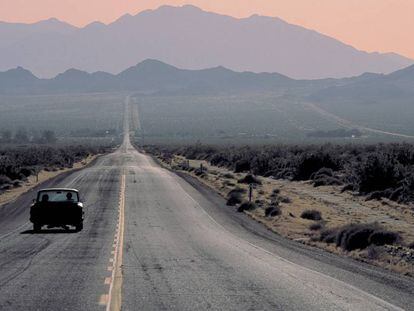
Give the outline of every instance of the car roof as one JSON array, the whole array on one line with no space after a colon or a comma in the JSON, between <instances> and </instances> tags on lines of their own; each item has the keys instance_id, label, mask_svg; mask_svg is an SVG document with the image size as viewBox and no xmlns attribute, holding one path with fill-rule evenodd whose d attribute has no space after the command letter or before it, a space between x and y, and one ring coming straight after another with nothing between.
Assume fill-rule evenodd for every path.
<instances>
[{"instance_id":1,"label":"car roof","mask_svg":"<svg viewBox=\"0 0 414 311\"><path fill-rule=\"evenodd\" d=\"M76 192L78 193L79 191L77 189L65 188L44 188L46 189L42 189L37 192L48 191L67 191Z\"/></svg>"}]
</instances>

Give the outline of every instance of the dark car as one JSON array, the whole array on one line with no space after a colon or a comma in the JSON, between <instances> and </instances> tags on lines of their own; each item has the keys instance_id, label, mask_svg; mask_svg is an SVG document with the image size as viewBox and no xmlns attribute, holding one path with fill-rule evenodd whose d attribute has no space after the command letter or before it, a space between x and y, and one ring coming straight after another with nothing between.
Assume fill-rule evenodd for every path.
<instances>
[{"instance_id":1,"label":"dark car","mask_svg":"<svg viewBox=\"0 0 414 311\"><path fill-rule=\"evenodd\" d=\"M33 231L41 231L42 226L46 225L49 227L60 227L67 228L67 226L74 226L78 232L83 229L83 204L80 200L79 193L76 189L71 189L61 188L59 189L44 189L39 191L36 199L30 209L30 220L33 224Z\"/></svg>"}]
</instances>

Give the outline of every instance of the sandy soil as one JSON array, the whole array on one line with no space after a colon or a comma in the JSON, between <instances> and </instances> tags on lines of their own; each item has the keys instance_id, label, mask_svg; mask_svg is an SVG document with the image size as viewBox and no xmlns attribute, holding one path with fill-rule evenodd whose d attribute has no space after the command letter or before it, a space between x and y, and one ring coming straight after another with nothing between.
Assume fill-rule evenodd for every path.
<instances>
[{"instance_id":1,"label":"sandy soil","mask_svg":"<svg viewBox=\"0 0 414 311\"><path fill-rule=\"evenodd\" d=\"M74 164L72 168L65 168L60 170L54 171L47 171L43 170L38 173L38 179L34 176L29 176L27 180L19 187L13 188L4 192L0 194L0 207L3 205L8 203L14 200L22 194L28 191L33 188L39 184L60 174L70 171L74 170L79 169L87 165L95 159L98 155L94 155L86 158L81 161Z\"/></svg>"},{"instance_id":2,"label":"sandy soil","mask_svg":"<svg viewBox=\"0 0 414 311\"><path fill-rule=\"evenodd\" d=\"M253 199L259 207L253 211L245 213L262 223L275 232L288 238L333 252L378 265L408 275L414 276L414 250L404 246L414 242L414 210L412 206L402 205L388 200L376 201L366 201L364 197L356 196L349 192L341 193L340 187L326 186L316 188L308 182L294 182L283 180L276 180L269 178L260 178L262 185L256 187L253 192ZM321 223L324 228L332 228L351 223L377 223L389 230L397 232L403 237L403 244L396 246L377 247L375 258L367 250L347 252L333 245L329 245L315 240L319 235L319 230L313 231L308 227L316 221L301 219L302 211L313 209L321 212L323 219ZM190 160L188 164L193 168L199 168L202 163L207 172L197 178L218 192L224 197L227 197L228 192L236 187L246 188L249 186L237 182L246 174L236 174L226 169L209 165L207 162ZM279 197L288 198L289 203L279 203L283 214L275 217L265 217L265 209L271 202L274 189L279 189ZM175 156L171 163L163 163L174 169L179 169L188 162L186 158Z\"/></svg>"}]
</instances>

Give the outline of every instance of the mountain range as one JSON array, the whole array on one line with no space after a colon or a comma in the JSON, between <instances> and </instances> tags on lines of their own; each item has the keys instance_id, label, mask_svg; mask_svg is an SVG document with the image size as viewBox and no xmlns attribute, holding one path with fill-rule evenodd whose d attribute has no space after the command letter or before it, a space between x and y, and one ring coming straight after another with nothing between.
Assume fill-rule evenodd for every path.
<instances>
[{"instance_id":1,"label":"mountain range","mask_svg":"<svg viewBox=\"0 0 414 311\"><path fill-rule=\"evenodd\" d=\"M240 92L269 91L281 88L298 85L302 83L277 73L258 73L246 72L240 73L221 67L198 70L187 70L178 68L156 60L145 60L137 65L129 68L116 75L104 72L89 73L75 69L70 69L50 79L40 79L27 69L20 67L0 73L0 94L36 94L82 92L100 92L123 91L137 92L150 94L155 93L184 94L205 94L229 92Z\"/></svg>"},{"instance_id":2,"label":"mountain range","mask_svg":"<svg viewBox=\"0 0 414 311\"><path fill-rule=\"evenodd\" d=\"M320 102L347 99L355 101L369 101L377 98L393 100L407 99L411 101L414 96L414 65L387 75L368 73L353 78L308 80L296 80L277 73L236 72L223 67L216 67L208 69L194 70L181 69L157 60L145 60L137 65L129 68L116 75L104 72L89 73L74 69L70 69L50 79L41 79L37 77L30 71L20 67L0 73L0 94L34 94L100 92L116 92L120 91L137 92L143 94L192 94L202 95L209 94L267 92L290 91L297 94L306 92L308 100Z\"/></svg>"},{"instance_id":3,"label":"mountain range","mask_svg":"<svg viewBox=\"0 0 414 311\"><path fill-rule=\"evenodd\" d=\"M28 69L36 75L43 78L50 78L71 68L77 68L89 72L103 71L116 74L129 67L146 59L157 59L180 68L193 69L211 68L221 66L237 71L266 72L278 72L283 75L297 79L341 78L359 75L365 72L388 73L398 70L413 64L413 60L391 53L369 53L358 50L335 39L306 28L290 24L278 18L254 15L250 17L240 19L204 11L196 7L187 5L181 7L163 6L155 10L148 10L135 15L125 15L108 25L97 22L78 28L54 19L31 24L0 23L0 70L6 70L20 66ZM97 73L95 77L103 82L109 79L109 75ZM75 76L80 73L70 72Z\"/></svg>"},{"instance_id":4,"label":"mountain range","mask_svg":"<svg viewBox=\"0 0 414 311\"><path fill-rule=\"evenodd\" d=\"M356 105L374 103L380 101L389 102L390 106L397 101L405 102L411 105L414 103L414 66L411 66L387 75L375 74L365 74L357 78L347 80L347 83L331 86L320 90L311 95L309 99L313 101L326 103L342 101L351 102Z\"/></svg>"}]
</instances>

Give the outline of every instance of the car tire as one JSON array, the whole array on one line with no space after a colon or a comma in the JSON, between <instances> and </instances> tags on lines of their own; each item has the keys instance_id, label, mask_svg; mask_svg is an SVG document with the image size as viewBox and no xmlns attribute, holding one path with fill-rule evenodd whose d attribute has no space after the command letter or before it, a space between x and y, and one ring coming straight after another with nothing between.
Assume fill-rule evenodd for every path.
<instances>
[{"instance_id":1,"label":"car tire","mask_svg":"<svg viewBox=\"0 0 414 311\"><path fill-rule=\"evenodd\" d=\"M76 231L79 231L77 232L82 231L83 227L83 223L79 223L81 224L77 224L75 227Z\"/></svg>"},{"instance_id":2,"label":"car tire","mask_svg":"<svg viewBox=\"0 0 414 311\"><path fill-rule=\"evenodd\" d=\"M42 227L40 224L34 223L33 226L33 231L36 232L40 232Z\"/></svg>"}]
</instances>

